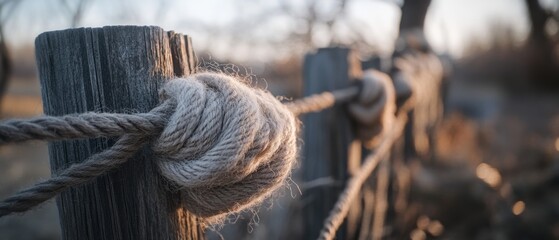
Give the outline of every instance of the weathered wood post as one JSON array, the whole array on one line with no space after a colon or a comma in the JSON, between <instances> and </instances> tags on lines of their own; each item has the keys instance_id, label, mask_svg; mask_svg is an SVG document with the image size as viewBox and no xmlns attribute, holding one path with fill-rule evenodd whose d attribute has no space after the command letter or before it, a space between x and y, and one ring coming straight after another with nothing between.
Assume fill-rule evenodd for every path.
<instances>
[{"instance_id":1,"label":"weathered wood post","mask_svg":"<svg viewBox=\"0 0 559 240\"><path fill-rule=\"evenodd\" d=\"M345 107L341 105L337 105L332 108L316 113L311 113L303 116L304 140L302 163L303 181L307 183L321 179L332 178L336 183L313 188L303 191L303 203L304 239L316 239L329 212L332 208L344 186L346 180L354 169L359 167L361 162L361 142L355 139L354 125L349 117ZM304 95L306 96L326 91L330 91L347 87L355 80L361 77L361 65L355 54L351 50L344 48L325 48L307 55L304 64ZM355 216L351 211L346 222L338 232L337 239L346 239L347 232L356 232Z\"/></svg>"},{"instance_id":2,"label":"weathered wood post","mask_svg":"<svg viewBox=\"0 0 559 240\"><path fill-rule=\"evenodd\" d=\"M84 28L42 33L36 40L36 53L45 112L49 115L59 115L92 111L127 112L147 112L158 104L158 90L165 80L178 76L188 75L195 71L196 63L189 36L165 31L158 27L119 26L118 27ZM57 199L63 235L64 239L196 239L203 238L202 228L197 222L194 216L181 207L183 201L179 193L170 191L164 179L159 175L150 150L146 147L136 157L117 169L83 186L73 188L61 194ZM106 149L114 143L115 139L93 139L74 141L61 141L50 143L49 150L51 169L54 174L72 163L79 162L94 154Z\"/></svg>"}]
</instances>

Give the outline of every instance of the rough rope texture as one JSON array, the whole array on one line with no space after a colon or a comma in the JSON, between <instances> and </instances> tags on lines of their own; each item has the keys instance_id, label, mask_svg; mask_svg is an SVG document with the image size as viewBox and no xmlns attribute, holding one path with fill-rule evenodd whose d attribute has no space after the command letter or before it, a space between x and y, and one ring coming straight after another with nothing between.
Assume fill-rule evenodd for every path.
<instances>
[{"instance_id":1,"label":"rough rope texture","mask_svg":"<svg viewBox=\"0 0 559 240\"><path fill-rule=\"evenodd\" d=\"M92 156L85 161L79 164L74 164L63 170L55 176L43 182L37 184L30 188L24 190L6 199L0 203L0 217L15 212L23 212L53 197L70 187L81 185L108 171L117 167L124 163L134 155L142 146L146 139L145 137L141 137L130 135L125 135L118 140L112 147L98 154Z\"/></svg>"},{"instance_id":2,"label":"rough rope texture","mask_svg":"<svg viewBox=\"0 0 559 240\"><path fill-rule=\"evenodd\" d=\"M376 150L366 157L364 163L357 173L349 179L344 190L340 195L336 203L324 223L324 226L319 235L319 239L334 239L337 229L340 227L348 213L351 203L353 203L359 192L363 184L372 173L378 164L390 151L394 143L401 135L407 120L406 115L406 111L398 116L391 126Z\"/></svg>"},{"instance_id":3,"label":"rough rope texture","mask_svg":"<svg viewBox=\"0 0 559 240\"><path fill-rule=\"evenodd\" d=\"M396 111L396 93L392 82L389 76L381 72L374 70L369 70L364 72L362 82L362 89L356 101L351 102L348 107L349 113L356 122L357 128L357 136L362 140L364 145L369 148L375 147L390 128L389 126L392 122Z\"/></svg>"},{"instance_id":4,"label":"rough rope texture","mask_svg":"<svg viewBox=\"0 0 559 240\"><path fill-rule=\"evenodd\" d=\"M286 104L287 108L291 110L296 115L313 112L318 112L333 106L337 103L347 102L356 98L357 98L362 91L362 87L366 87L364 85L361 87L357 86L354 86L344 89L335 90L331 92L325 92L318 94L311 95L302 99L296 100L292 102Z\"/></svg>"},{"instance_id":5,"label":"rough rope texture","mask_svg":"<svg viewBox=\"0 0 559 240\"><path fill-rule=\"evenodd\" d=\"M18 193L0 203L0 216L25 211L51 198L69 187L85 183L127 161L151 138L158 136L151 146L156 155L161 174L179 187L187 198L187 209L200 217L216 218L223 214L240 211L261 200L282 184L289 174L296 157L296 127L294 115L268 92L250 88L236 79L222 74L203 73L170 81L163 89L163 104L146 114L102 114L90 113L60 117L45 117L21 121L12 121L0 124L0 143L17 142L34 139L55 140L96 137L122 136L112 147L58 173L50 179Z\"/></svg>"},{"instance_id":6,"label":"rough rope texture","mask_svg":"<svg viewBox=\"0 0 559 240\"><path fill-rule=\"evenodd\" d=\"M166 102L148 113L141 113L132 115L128 114L106 113L97 113L93 112L62 116L45 116L27 120L10 120L0 123L0 144L4 144L12 142L21 142L31 140L44 140L48 141L66 139L76 139L121 136L125 134L144 135L152 135L162 131L167 121L166 117L173 107L170 103Z\"/></svg>"},{"instance_id":7,"label":"rough rope texture","mask_svg":"<svg viewBox=\"0 0 559 240\"><path fill-rule=\"evenodd\" d=\"M188 210L201 217L210 217L226 213L236 212L260 200L281 185L289 174L296 157L296 127L294 115L269 93L256 89L252 89L229 76L213 74L196 75L196 81L173 81L163 90L165 96L176 101L177 106L166 127L153 146L163 176L185 189L184 194Z\"/></svg>"}]
</instances>

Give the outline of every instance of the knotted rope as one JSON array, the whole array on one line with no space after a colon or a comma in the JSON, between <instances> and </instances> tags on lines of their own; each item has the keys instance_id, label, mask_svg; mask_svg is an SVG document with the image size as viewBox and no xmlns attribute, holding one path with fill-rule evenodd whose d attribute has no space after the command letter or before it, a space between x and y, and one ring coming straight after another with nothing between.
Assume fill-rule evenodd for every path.
<instances>
[{"instance_id":1,"label":"knotted rope","mask_svg":"<svg viewBox=\"0 0 559 240\"><path fill-rule=\"evenodd\" d=\"M394 85L389 76L381 72L374 70L369 70L364 72L362 83L363 87L356 101L350 103L348 109L350 114L356 122L358 130L357 135L363 142L366 147L372 148L379 144L382 138L391 127L390 125L393 123L396 110L396 93Z\"/></svg>"},{"instance_id":2,"label":"knotted rope","mask_svg":"<svg viewBox=\"0 0 559 240\"><path fill-rule=\"evenodd\" d=\"M193 74L185 79L175 79L168 82L161 91L161 104L148 113L129 114L107 113L85 113L58 117L46 116L28 120L12 120L0 124L0 144L33 140L61 140L120 136L119 140L110 148L56 174L50 179L18 193L0 202L0 217L15 212L23 212L53 197L70 187L81 185L123 164L148 142L154 153L161 174L180 189L186 199L185 206L190 212L207 219L217 219L225 214L241 211L259 202L280 186L289 174L296 157L296 130L295 115L323 110L337 103L355 100L350 111L363 126L373 127L380 122L388 122L387 116L393 115L393 90L381 74L366 75L361 85L310 96L284 105L266 91L251 88L234 78L223 74L209 73Z\"/></svg>"},{"instance_id":3,"label":"knotted rope","mask_svg":"<svg viewBox=\"0 0 559 240\"><path fill-rule=\"evenodd\" d=\"M252 89L234 78L221 74L203 73L190 76L185 79L175 79L166 84L162 91L162 104L148 113L132 114L89 113L59 117L43 117L30 120L11 121L0 124L0 143L17 142L34 139L53 140L122 136L112 147L58 173L50 179L18 193L0 203L0 216L25 211L53 197L67 188L85 183L106 172L119 166L128 160L146 143L150 140L161 174L180 187L186 198L186 208L198 216L208 218L242 210L261 200L281 185L289 174L296 157L296 125L294 115L270 94L262 90Z\"/></svg>"},{"instance_id":4,"label":"knotted rope","mask_svg":"<svg viewBox=\"0 0 559 240\"><path fill-rule=\"evenodd\" d=\"M230 77L216 74L197 74L194 81L171 81L164 89L163 95L167 98L176 101L176 108L165 128L152 147L159 158L157 162L163 176L180 186L189 189L184 193L188 210L201 217L210 217L221 214L239 211L257 202L281 185L290 172L296 157L296 127L294 115L269 93L249 87Z\"/></svg>"}]
</instances>

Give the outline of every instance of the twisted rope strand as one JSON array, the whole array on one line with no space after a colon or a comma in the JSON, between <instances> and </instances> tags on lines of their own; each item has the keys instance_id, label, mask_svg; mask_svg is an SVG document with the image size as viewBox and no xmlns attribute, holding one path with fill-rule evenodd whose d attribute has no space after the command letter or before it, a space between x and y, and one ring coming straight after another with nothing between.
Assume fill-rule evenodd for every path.
<instances>
[{"instance_id":1,"label":"twisted rope strand","mask_svg":"<svg viewBox=\"0 0 559 240\"><path fill-rule=\"evenodd\" d=\"M385 221L388 204L388 195L387 193L389 185L390 172L389 161L387 160L381 161L377 176L376 197L374 214L373 218L372 233L372 240L380 240L384 234ZM389 159L391 154L387 154L385 158Z\"/></svg>"},{"instance_id":2,"label":"twisted rope strand","mask_svg":"<svg viewBox=\"0 0 559 240\"><path fill-rule=\"evenodd\" d=\"M146 135L153 135L161 132L167 123L167 119L173 109L173 105L168 100L147 113L128 114L112 113L90 112L60 116L44 116L28 119L17 119L5 121L0 124L0 144L15 143L33 140L40 140L49 141L121 136L125 134ZM352 86L352 87L316 94L284 104L292 112L297 115L313 112L318 112L333 106L336 103L341 103L349 101L357 97L360 91L359 86Z\"/></svg>"},{"instance_id":3,"label":"twisted rope strand","mask_svg":"<svg viewBox=\"0 0 559 240\"><path fill-rule=\"evenodd\" d=\"M48 141L90 138L122 136L126 134L141 135L146 135L150 136L159 133L165 127L169 113L173 110L173 105L169 101L167 101L147 113L129 114L91 112L79 114L60 116L45 116L24 120L11 120L0 123L0 144L2 144L32 140L44 140Z\"/></svg>"},{"instance_id":4,"label":"twisted rope strand","mask_svg":"<svg viewBox=\"0 0 559 240\"><path fill-rule=\"evenodd\" d=\"M353 203L366 179L370 176L378 164L389 152L393 144L401 135L407 120L406 112L399 114L395 121L393 127L383 139L376 151L367 156L364 163L357 173L349 179L344 190L340 195L336 203L324 223L323 227L318 238L327 240L334 239L337 230L341 225L348 213L351 203Z\"/></svg>"},{"instance_id":5,"label":"twisted rope strand","mask_svg":"<svg viewBox=\"0 0 559 240\"><path fill-rule=\"evenodd\" d=\"M356 98L359 94L361 90L359 86L352 86L347 88L311 95L307 97L290 102L285 104L288 109L296 115L298 115L313 112L318 112L331 107L336 103L340 103L347 102L351 100Z\"/></svg>"},{"instance_id":6,"label":"twisted rope strand","mask_svg":"<svg viewBox=\"0 0 559 240\"><path fill-rule=\"evenodd\" d=\"M63 170L54 177L21 191L14 195L0 202L0 217L16 212L23 212L55 196L70 187L77 186L88 182L105 173L110 170L114 169L126 162L143 146L147 139L145 136L129 135L124 135L110 148L100 153L91 156L83 162L78 164L74 164Z\"/></svg>"}]
</instances>

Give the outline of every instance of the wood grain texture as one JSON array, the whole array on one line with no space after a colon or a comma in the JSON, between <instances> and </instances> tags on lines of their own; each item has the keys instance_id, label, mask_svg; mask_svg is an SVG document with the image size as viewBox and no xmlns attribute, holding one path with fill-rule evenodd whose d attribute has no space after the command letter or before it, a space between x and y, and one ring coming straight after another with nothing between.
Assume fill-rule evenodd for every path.
<instances>
[{"instance_id":1,"label":"wood grain texture","mask_svg":"<svg viewBox=\"0 0 559 240\"><path fill-rule=\"evenodd\" d=\"M147 112L158 104L158 90L166 80L174 77L187 75L195 71L196 63L189 37L172 32L167 32L157 27L116 26L99 28L84 28L42 33L36 40L36 53L45 113L49 115L59 115L92 111L117 112ZM153 155L147 146L135 157L118 169L98 178L89 184L66 191L57 198L62 230L64 239L203 239L202 230L194 216L181 207L181 197L179 193L171 191L165 180L158 174ZM53 174L73 163L79 162L113 144L116 139L91 139L87 140L52 142L49 146L50 163Z\"/></svg>"},{"instance_id":2,"label":"wood grain texture","mask_svg":"<svg viewBox=\"0 0 559 240\"><path fill-rule=\"evenodd\" d=\"M332 177L338 184L312 188L303 192L304 208L303 206L304 234L303 239L316 239L330 210L331 210L344 186L345 182L355 168L359 167L361 160L361 143L355 139L354 125L343 105L337 105L332 108L316 113L307 114L303 116L304 136L304 142L302 162L303 182L309 182L321 178ZM348 87L352 82L361 77L361 66L357 57L349 49L341 48L324 48L306 56L304 66L304 96ZM351 211L348 220L337 233L337 239L347 239L349 233L356 231L356 221Z\"/></svg>"}]
</instances>

